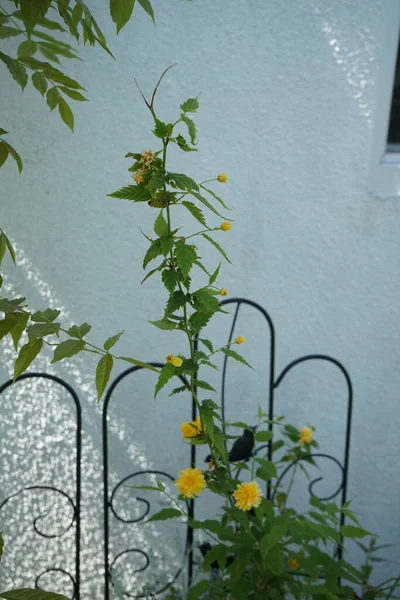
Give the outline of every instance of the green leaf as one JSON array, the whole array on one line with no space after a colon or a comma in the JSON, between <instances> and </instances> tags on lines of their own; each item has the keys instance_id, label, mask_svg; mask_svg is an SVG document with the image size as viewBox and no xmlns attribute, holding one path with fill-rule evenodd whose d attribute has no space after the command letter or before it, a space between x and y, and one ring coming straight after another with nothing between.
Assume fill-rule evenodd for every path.
<instances>
[{"instance_id":1,"label":"green leaf","mask_svg":"<svg viewBox=\"0 0 400 600\"><path fill-rule=\"evenodd\" d=\"M37 44L32 40L26 40L19 45L17 53L18 57L29 57L33 55L37 50Z\"/></svg>"},{"instance_id":2,"label":"green leaf","mask_svg":"<svg viewBox=\"0 0 400 600\"><path fill-rule=\"evenodd\" d=\"M188 143L183 136L179 134L176 138L172 138L171 141L175 141L180 148L182 150L186 152L193 152L193 151L197 152L197 149L189 146Z\"/></svg>"},{"instance_id":3,"label":"green leaf","mask_svg":"<svg viewBox=\"0 0 400 600\"><path fill-rule=\"evenodd\" d=\"M208 382L202 380L198 380L198 378L195 383L196 386L202 389L208 390L211 391L216 392L215 388L208 383Z\"/></svg>"},{"instance_id":4,"label":"green leaf","mask_svg":"<svg viewBox=\"0 0 400 600\"><path fill-rule=\"evenodd\" d=\"M187 596L187 600L195 600L201 596L209 590L210 586L210 581L206 580L202 580L191 586L188 592Z\"/></svg>"},{"instance_id":5,"label":"green leaf","mask_svg":"<svg viewBox=\"0 0 400 600\"><path fill-rule=\"evenodd\" d=\"M163 269L165 265L165 261L163 261L159 266L153 269L149 272L146 275L142 280L141 283L142 284L150 277L157 272Z\"/></svg>"},{"instance_id":6,"label":"green leaf","mask_svg":"<svg viewBox=\"0 0 400 600\"><path fill-rule=\"evenodd\" d=\"M228 547L222 544L218 544L214 546L209 550L203 560L202 567L207 566L216 561L221 569L225 568L227 553L228 555Z\"/></svg>"},{"instance_id":7,"label":"green leaf","mask_svg":"<svg viewBox=\"0 0 400 600\"><path fill-rule=\"evenodd\" d=\"M38 339L29 342L21 347L20 351L14 365L14 382L30 365L42 349L43 343L42 339Z\"/></svg>"},{"instance_id":8,"label":"green leaf","mask_svg":"<svg viewBox=\"0 0 400 600\"><path fill-rule=\"evenodd\" d=\"M17 322L17 315L12 313L12 314L6 316L5 320L0 320L0 340L2 339L11 332L11 331L15 326Z\"/></svg>"},{"instance_id":9,"label":"green leaf","mask_svg":"<svg viewBox=\"0 0 400 600\"><path fill-rule=\"evenodd\" d=\"M189 273L197 256L195 250L191 246L186 244L182 241L178 241L175 246L175 257L177 261L179 267L185 278Z\"/></svg>"},{"instance_id":10,"label":"green leaf","mask_svg":"<svg viewBox=\"0 0 400 600\"><path fill-rule=\"evenodd\" d=\"M60 85L59 90L60 90L65 94L71 98L76 101L87 101L87 97L86 99L81 93L76 90L72 90L66 87Z\"/></svg>"},{"instance_id":11,"label":"green leaf","mask_svg":"<svg viewBox=\"0 0 400 600\"><path fill-rule=\"evenodd\" d=\"M152 20L155 25L155 18L153 9L151 4L149 0L138 0L139 4L152 19Z\"/></svg>"},{"instance_id":12,"label":"green leaf","mask_svg":"<svg viewBox=\"0 0 400 600\"><path fill-rule=\"evenodd\" d=\"M159 138L164 138L169 136L172 128L170 124L167 124L161 121L157 118L155 118L155 127L153 130L154 135Z\"/></svg>"},{"instance_id":13,"label":"green leaf","mask_svg":"<svg viewBox=\"0 0 400 600\"><path fill-rule=\"evenodd\" d=\"M85 346L85 342L83 340L71 339L60 343L55 349L53 358L51 361L52 364L61 360L67 358L71 357L77 354L83 350Z\"/></svg>"},{"instance_id":14,"label":"green leaf","mask_svg":"<svg viewBox=\"0 0 400 600\"><path fill-rule=\"evenodd\" d=\"M162 249L160 241L160 237L152 242L146 253L144 257L143 264L143 269L145 269L149 262L162 254Z\"/></svg>"},{"instance_id":15,"label":"green leaf","mask_svg":"<svg viewBox=\"0 0 400 600\"><path fill-rule=\"evenodd\" d=\"M173 518L182 516L183 514L180 510L173 508L164 508L150 517L146 522L147 523L154 521L161 521Z\"/></svg>"},{"instance_id":16,"label":"green leaf","mask_svg":"<svg viewBox=\"0 0 400 600\"><path fill-rule=\"evenodd\" d=\"M190 391L190 389L188 386L184 385L182 386L181 386L172 390L173 391L169 394L170 398L173 394L174 395L181 393L185 391Z\"/></svg>"},{"instance_id":17,"label":"green leaf","mask_svg":"<svg viewBox=\"0 0 400 600\"><path fill-rule=\"evenodd\" d=\"M84 89L79 83L53 67L46 70L46 77L54 82L73 89Z\"/></svg>"},{"instance_id":18,"label":"green leaf","mask_svg":"<svg viewBox=\"0 0 400 600\"><path fill-rule=\"evenodd\" d=\"M22 335L25 330L27 323L29 319L29 314L21 313L13 313L17 319L17 323L11 331L11 335L13 340L15 350L18 351L18 345Z\"/></svg>"},{"instance_id":19,"label":"green leaf","mask_svg":"<svg viewBox=\"0 0 400 600\"><path fill-rule=\"evenodd\" d=\"M184 190L193 190L191 189L199 190L198 186L194 180L184 174L168 172L167 175L168 182L174 187Z\"/></svg>"},{"instance_id":20,"label":"green leaf","mask_svg":"<svg viewBox=\"0 0 400 600\"><path fill-rule=\"evenodd\" d=\"M200 208L199 208L193 203L189 201L182 201L182 205L186 207L195 219L201 223L201 224L207 228L208 228L204 215Z\"/></svg>"},{"instance_id":21,"label":"green leaf","mask_svg":"<svg viewBox=\"0 0 400 600\"><path fill-rule=\"evenodd\" d=\"M191 195L193 196L209 209L212 212L224 220L227 220L227 217L224 216L216 210L210 202L205 198L201 194L194 191L191 191Z\"/></svg>"},{"instance_id":22,"label":"green leaf","mask_svg":"<svg viewBox=\"0 0 400 600\"><path fill-rule=\"evenodd\" d=\"M178 275L176 271L172 269L166 269L162 271L161 278L163 283L167 290L171 293L173 293L177 284L178 280Z\"/></svg>"},{"instance_id":23,"label":"green leaf","mask_svg":"<svg viewBox=\"0 0 400 600\"><path fill-rule=\"evenodd\" d=\"M6 236L3 231L0 235L0 265L1 265L4 258L7 247L6 240Z\"/></svg>"},{"instance_id":24,"label":"green leaf","mask_svg":"<svg viewBox=\"0 0 400 600\"><path fill-rule=\"evenodd\" d=\"M42 590L23 588L25 589L7 591L0 593L0 598L7 600L69 600L65 596Z\"/></svg>"},{"instance_id":25,"label":"green leaf","mask_svg":"<svg viewBox=\"0 0 400 600\"><path fill-rule=\"evenodd\" d=\"M268 481L272 479L277 477L277 471L275 466L272 462L265 459L259 458L255 458L254 460L261 465L256 471L256 475L265 481Z\"/></svg>"},{"instance_id":26,"label":"green leaf","mask_svg":"<svg viewBox=\"0 0 400 600\"><path fill-rule=\"evenodd\" d=\"M166 305L164 319L171 315L177 310L182 307L186 304L186 295L182 291L177 290L170 296L168 300Z\"/></svg>"},{"instance_id":27,"label":"green leaf","mask_svg":"<svg viewBox=\"0 0 400 600\"><path fill-rule=\"evenodd\" d=\"M197 135L196 126L194 122L186 115L182 113L181 116L181 120L187 125L188 131L191 141L192 144L195 144Z\"/></svg>"},{"instance_id":28,"label":"green leaf","mask_svg":"<svg viewBox=\"0 0 400 600\"><path fill-rule=\"evenodd\" d=\"M369 535L373 535L372 533L362 528L350 525L343 525L341 528L341 533L344 537L353 538L361 538Z\"/></svg>"},{"instance_id":29,"label":"green leaf","mask_svg":"<svg viewBox=\"0 0 400 600\"><path fill-rule=\"evenodd\" d=\"M15 60L1 52L0 53L0 58L6 65L10 73L16 82L20 85L22 90L24 89L26 85L28 80L28 76L26 70L19 60Z\"/></svg>"},{"instance_id":30,"label":"green leaf","mask_svg":"<svg viewBox=\"0 0 400 600\"><path fill-rule=\"evenodd\" d=\"M151 192L142 185L130 185L122 188L108 195L110 197L129 200L136 202L150 201L151 197Z\"/></svg>"},{"instance_id":31,"label":"green leaf","mask_svg":"<svg viewBox=\"0 0 400 600\"><path fill-rule=\"evenodd\" d=\"M23 21L27 31L28 37L30 38L32 32L37 23L44 18L51 4L51 0L20 0L20 9Z\"/></svg>"},{"instance_id":32,"label":"green leaf","mask_svg":"<svg viewBox=\"0 0 400 600\"><path fill-rule=\"evenodd\" d=\"M198 97L194 98L190 98L180 105L181 110L185 113L188 112L196 112L199 106Z\"/></svg>"},{"instance_id":33,"label":"green leaf","mask_svg":"<svg viewBox=\"0 0 400 600\"><path fill-rule=\"evenodd\" d=\"M168 224L163 215L163 211L160 211L154 224L154 232L160 237L167 236L169 233L169 229Z\"/></svg>"},{"instance_id":34,"label":"green leaf","mask_svg":"<svg viewBox=\"0 0 400 600\"><path fill-rule=\"evenodd\" d=\"M60 97L58 105L60 115L65 124L72 130L70 131L74 131L74 117L70 107L66 101L61 97Z\"/></svg>"},{"instance_id":35,"label":"green leaf","mask_svg":"<svg viewBox=\"0 0 400 600\"><path fill-rule=\"evenodd\" d=\"M255 433L255 440L259 442L267 442L271 440L273 436L272 432L270 431L260 431Z\"/></svg>"},{"instance_id":36,"label":"green leaf","mask_svg":"<svg viewBox=\"0 0 400 600\"><path fill-rule=\"evenodd\" d=\"M214 352L214 348L212 343L210 340L202 338L199 338L199 342L200 341L206 346L210 353L212 353Z\"/></svg>"},{"instance_id":37,"label":"green leaf","mask_svg":"<svg viewBox=\"0 0 400 600\"><path fill-rule=\"evenodd\" d=\"M14 312L15 310L19 310L25 305L21 304L25 301L25 297L20 297L11 300L6 298L0 298L0 312Z\"/></svg>"},{"instance_id":38,"label":"green leaf","mask_svg":"<svg viewBox=\"0 0 400 600\"><path fill-rule=\"evenodd\" d=\"M17 152L11 145L5 142L7 146L9 154L10 154L15 161L18 167L19 172L21 173L23 168L23 164L19 154Z\"/></svg>"},{"instance_id":39,"label":"green leaf","mask_svg":"<svg viewBox=\"0 0 400 600\"><path fill-rule=\"evenodd\" d=\"M0 39L19 35L21 34L21 30L1 25L0 26Z\"/></svg>"},{"instance_id":40,"label":"green leaf","mask_svg":"<svg viewBox=\"0 0 400 600\"><path fill-rule=\"evenodd\" d=\"M46 335L59 334L60 324L56 323L38 323L34 325L30 325L27 329L28 337L30 341L32 341L38 338L48 336Z\"/></svg>"},{"instance_id":41,"label":"green leaf","mask_svg":"<svg viewBox=\"0 0 400 600\"><path fill-rule=\"evenodd\" d=\"M225 259L225 260L231 264L232 264L224 250L221 247L215 240L206 234L204 233L200 234L215 247L222 255Z\"/></svg>"},{"instance_id":42,"label":"green leaf","mask_svg":"<svg viewBox=\"0 0 400 600\"><path fill-rule=\"evenodd\" d=\"M155 389L154 397L155 399L159 392L168 382L175 374L177 369L172 363L167 363L161 370Z\"/></svg>"},{"instance_id":43,"label":"green leaf","mask_svg":"<svg viewBox=\"0 0 400 600\"><path fill-rule=\"evenodd\" d=\"M124 330L117 334L108 338L105 342L103 347L104 347L105 350L108 351L115 345L123 334L124 332Z\"/></svg>"},{"instance_id":44,"label":"green leaf","mask_svg":"<svg viewBox=\"0 0 400 600\"><path fill-rule=\"evenodd\" d=\"M216 297L210 294L205 290L199 290L193 294L193 302L194 308L198 311L203 312L214 313L220 311L220 306L219 302Z\"/></svg>"},{"instance_id":45,"label":"green leaf","mask_svg":"<svg viewBox=\"0 0 400 600\"><path fill-rule=\"evenodd\" d=\"M200 187L206 191L212 196L227 210L231 210L223 201L222 199L211 190L203 185L200 185Z\"/></svg>"},{"instance_id":46,"label":"green leaf","mask_svg":"<svg viewBox=\"0 0 400 600\"><path fill-rule=\"evenodd\" d=\"M3 230L2 235L4 235L7 248L14 265L16 264L16 257L14 249L9 239ZM1 260L0 263L1 265Z\"/></svg>"},{"instance_id":47,"label":"green leaf","mask_svg":"<svg viewBox=\"0 0 400 600\"><path fill-rule=\"evenodd\" d=\"M110 14L114 23L116 24L117 34L123 28L130 19L134 8L135 0L110 0Z\"/></svg>"},{"instance_id":48,"label":"green leaf","mask_svg":"<svg viewBox=\"0 0 400 600\"><path fill-rule=\"evenodd\" d=\"M43 74L39 72L36 72L32 74L32 82L35 88L39 91L42 96L44 96L47 90L47 81Z\"/></svg>"},{"instance_id":49,"label":"green leaf","mask_svg":"<svg viewBox=\"0 0 400 600\"><path fill-rule=\"evenodd\" d=\"M43 323L47 323L52 322L60 315L61 311L59 310L47 308L43 311L37 311L31 316L31 320L34 322Z\"/></svg>"},{"instance_id":50,"label":"green leaf","mask_svg":"<svg viewBox=\"0 0 400 600\"><path fill-rule=\"evenodd\" d=\"M51 111L57 106L61 98L57 88L53 87L48 90L46 97L47 103Z\"/></svg>"},{"instance_id":51,"label":"green leaf","mask_svg":"<svg viewBox=\"0 0 400 600\"><path fill-rule=\"evenodd\" d=\"M4 164L9 155L8 145L5 141L1 140L0 141L0 167Z\"/></svg>"},{"instance_id":52,"label":"green leaf","mask_svg":"<svg viewBox=\"0 0 400 600\"><path fill-rule=\"evenodd\" d=\"M241 355L234 351L226 348L221 348L222 352L228 356L243 364L247 365L248 367L252 368L251 366Z\"/></svg>"},{"instance_id":53,"label":"green leaf","mask_svg":"<svg viewBox=\"0 0 400 600\"><path fill-rule=\"evenodd\" d=\"M156 368L149 364L142 361L138 360L128 357L117 357L118 360L122 360L129 363L151 371L159 373L159 369Z\"/></svg>"},{"instance_id":54,"label":"green leaf","mask_svg":"<svg viewBox=\"0 0 400 600\"><path fill-rule=\"evenodd\" d=\"M171 331L176 329L177 325L178 324L174 322L167 319L160 319L162 320L149 321L149 323L153 324L153 325L162 330L169 330Z\"/></svg>"},{"instance_id":55,"label":"green leaf","mask_svg":"<svg viewBox=\"0 0 400 600\"><path fill-rule=\"evenodd\" d=\"M214 273L210 276L209 280L209 284L210 286L217 280L219 273L221 265L221 263L220 262L217 268Z\"/></svg>"},{"instance_id":56,"label":"green leaf","mask_svg":"<svg viewBox=\"0 0 400 600\"><path fill-rule=\"evenodd\" d=\"M189 324L191 331L195 334L199 333L202 328L206 326L211 318L212 314L203 312L194 312L189 319Z\"/></svg>"},{"instance_id":57,"label":"green leaf","mask_svg":"<svg viewBox=\"0 0 400 600\"><path fill-rule=\"evenodd\" d=\"M4 542L2 532L0 532L0 560L3 554Z\"/></svg>"},{"instance_id":58,"label":"green leaf","mask_svg":"<svg viewBox=\"0 0 400 600\"><path fill-rule=\"evenodd\" d=\"M79 326L75 325L74 325L69 328L67 332L69 336L79 339L82 339L91 330L91 326L87 323L85 322Z\"/></svg>"},{"instance_id":59,"label":"green leaf","mask_svg":"<svg viewBox=\"0 0 400 600\"><path fill-rule=\"evenodd\" d=\"M113 358L109 353L103 355L99 361L96 370L96 385L98 396L98 401L100 400L110 378L113 366Z\"/></svg>"}]
</instances>

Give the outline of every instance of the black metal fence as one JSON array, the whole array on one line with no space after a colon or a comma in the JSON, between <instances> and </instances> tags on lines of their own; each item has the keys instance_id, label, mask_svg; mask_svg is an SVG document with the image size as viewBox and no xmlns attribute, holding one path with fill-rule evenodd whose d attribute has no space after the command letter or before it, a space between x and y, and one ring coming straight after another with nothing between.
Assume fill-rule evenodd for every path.
<instances>
[{"instance_id":1,"label":"black metal fence","mask_svg":"<svg viewBox=\"0 0 400 600\"><path fill-rule=\"evenodd\" d=\"M140 547L128 547L115 555L111 554L109 541L114 523L131 524L144 520L151 510L150 502L143 498L136 498L142 503L143 511L138 518L128 519L118 513L114 501L117 491L129 482L132 486L135 477L142 475L161 475L172 481L177 475L163 471L151 470L134 470L112 487L110 486L109 467L109 451L108 410L113 401L116 390L122 381L129 377L133 384L135 374L141 371L141 367L134 366L121 373L110 385L104 401L102 421L103 461L103 477L104 561L104 599L109 600L113 583L113 569L121 556L132 553L140 554L145 563L138 571L145 571L151 562L148 554ZM319 498L323 501L338 497L342 505L347 501L347 492L353 396L351 379L346 369L336 358L323 354L309 354L292 361L277 375L275 365L276 352L275 329L271 317L259 304L242 298L223 300L222 305L233 305L234 309L233 318L228 341L233 339L236 323L242 306L248 306L259 312L268 325L270 335L269 344L268 384L265 403L270 421L273 421L275 413L275 393L286 376L293 368L309 361L322 361L334 364L344 378L347 392L347 408L344 416L345 426L344 452L343 457L336 457L321 452L310 455L317 458L326 458L332 461L340 468L341 480L335 492L328 497ZM75 543L75 572L71 573L57 566L49 565L47 569L37 574L33 585L40 588L40 579L46 573L56 571L61 572L69 578L73 584L73 593L72 600L80 600L81 594L80 578L81 554L81 501L82 479L82 427L81 406L78 396L72 387L60 378L44 373L26 373L19 378L19 383L32 378L47 379L61 386L67 391L76 412L76 449L75 488L73 496L51 484L31 486L18 490L4 499L0 505L0 519L2 510L10 500L29 490L52 492L64 496L72 509L72 519L68 527L60 534L47 534L40 526L40 517L34 520L33 526L37 535L47 538L61 537L73 527ZM186 526L185 552L188 582L192 581L196 562L194 558L195 539L193 529ZM227 370L228 357L225 355L222 372L221 399L221 412L225 422ZM167 582L152 592L153 596L160 597L181 576L181 567ZM270 461L273 457L272 442L256 448L255 453L265 450ZM189 462L192 467L196 465L196 445L190 445L189 450ZM120 588L119 593L126 597L144 597L146 594L136 594ZM280 475L279 483L298 461L292 461ZM191 499L188 503L188 513L192 518L195 514L195 501ZM315 495L314 486L322 477L310 481L309 492ZM0 395L12 385L11 379L0 387ZM267 484L266 494L269 499L274 499L271 485ZM196 419L196 405L192 398L191 419ZM157 367L163 367L161 363L150 363ZM342 551L339 547L337 553L340 559ZM269 427L271 432L273 428L272 422ZM341 517L343 525L344 519L343 513Z\"/></svg>"}]
</instances>

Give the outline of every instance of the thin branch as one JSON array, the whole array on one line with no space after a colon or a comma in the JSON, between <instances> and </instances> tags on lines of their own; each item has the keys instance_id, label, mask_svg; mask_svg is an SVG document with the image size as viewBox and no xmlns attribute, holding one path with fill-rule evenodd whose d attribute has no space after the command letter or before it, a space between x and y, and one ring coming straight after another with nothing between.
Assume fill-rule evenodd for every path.
<instances>
[{"instance_id":1,"label":"thin branch","mask_svg":"<svg viewBox=\"0 0 400 600\"><path fill-rule=\"evenodd\" d=\"M152 109L154 105L155 96L159 86L165 74L166 74L168 70L177 65L175 63L166 68L160 77L153 92L151 100L150 108Z\"/></svg>"},{"instance_id":2,"label":"thin branch","mask_svg":"<svg viewBox=\"0 0 400 600\"><path fill-rule=\"evenodd\" d=\"M151 106L146 99L135 77L134 76L134 80L137 87L147 107L151 110Z\"/></svg>"}]
</instances>

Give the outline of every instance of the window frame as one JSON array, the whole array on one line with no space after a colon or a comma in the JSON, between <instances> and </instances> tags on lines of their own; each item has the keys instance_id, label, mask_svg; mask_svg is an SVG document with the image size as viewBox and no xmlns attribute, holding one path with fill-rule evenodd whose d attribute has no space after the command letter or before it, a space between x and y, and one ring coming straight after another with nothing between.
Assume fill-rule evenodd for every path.
<instances>
[{"instance_id":1,"label":"window frame","mask_svg":"<svg viewBox=\"0 0 400 600\"><path fill-rule=\"evenodd\" d=\"M379 58L379 72L376 82L376 96L375 113L368 186L370 192L373 196L383 198L400 198L400 152L388 151L388 129L392 104L393 88L400 38L400 0L388 0L386 6L382 48Z\"/></svg>"}]
</instances>

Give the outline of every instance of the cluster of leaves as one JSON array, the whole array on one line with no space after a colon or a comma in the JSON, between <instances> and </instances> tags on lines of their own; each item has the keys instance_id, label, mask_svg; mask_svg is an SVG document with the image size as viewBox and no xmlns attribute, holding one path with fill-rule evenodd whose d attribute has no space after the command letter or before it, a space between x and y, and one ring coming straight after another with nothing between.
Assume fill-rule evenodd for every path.
<instances>
[{"instance_id":1,"label":"cluster of leaves","mask_svg":"<svg viewBox=\"0 0 400 600\"><path fill-rule=\"evenodd\" d=\"M62 59L80 59L76 46L82 39L84 44L99 45L109 54L113 56L107 44L106 38L92 13L86 4L80 0L8 0L0 6L0 39L11 38L24 38L18 45L16 56L12 56L0 50L0 60L7 68L11 76L24 91L30 79L36 90L45 98L50 111L57 108L61 118L70 129L74 131L74 117L69 103L71 100L80 102L88 100L81 92L86 91L81 84L64 73L60 68ZM130 19L136 0L110 0L110 14L118 33ZM10 156L16 161L20 173L22 169L22 161L18 153L3 137L9 133L6 129L0 128L0 168ZM138 0L139 5L147 12L154 21L154 14L150 0ZM74 46L59 38L60 34L74 38Z\"/></svg>"}]
</instances>

